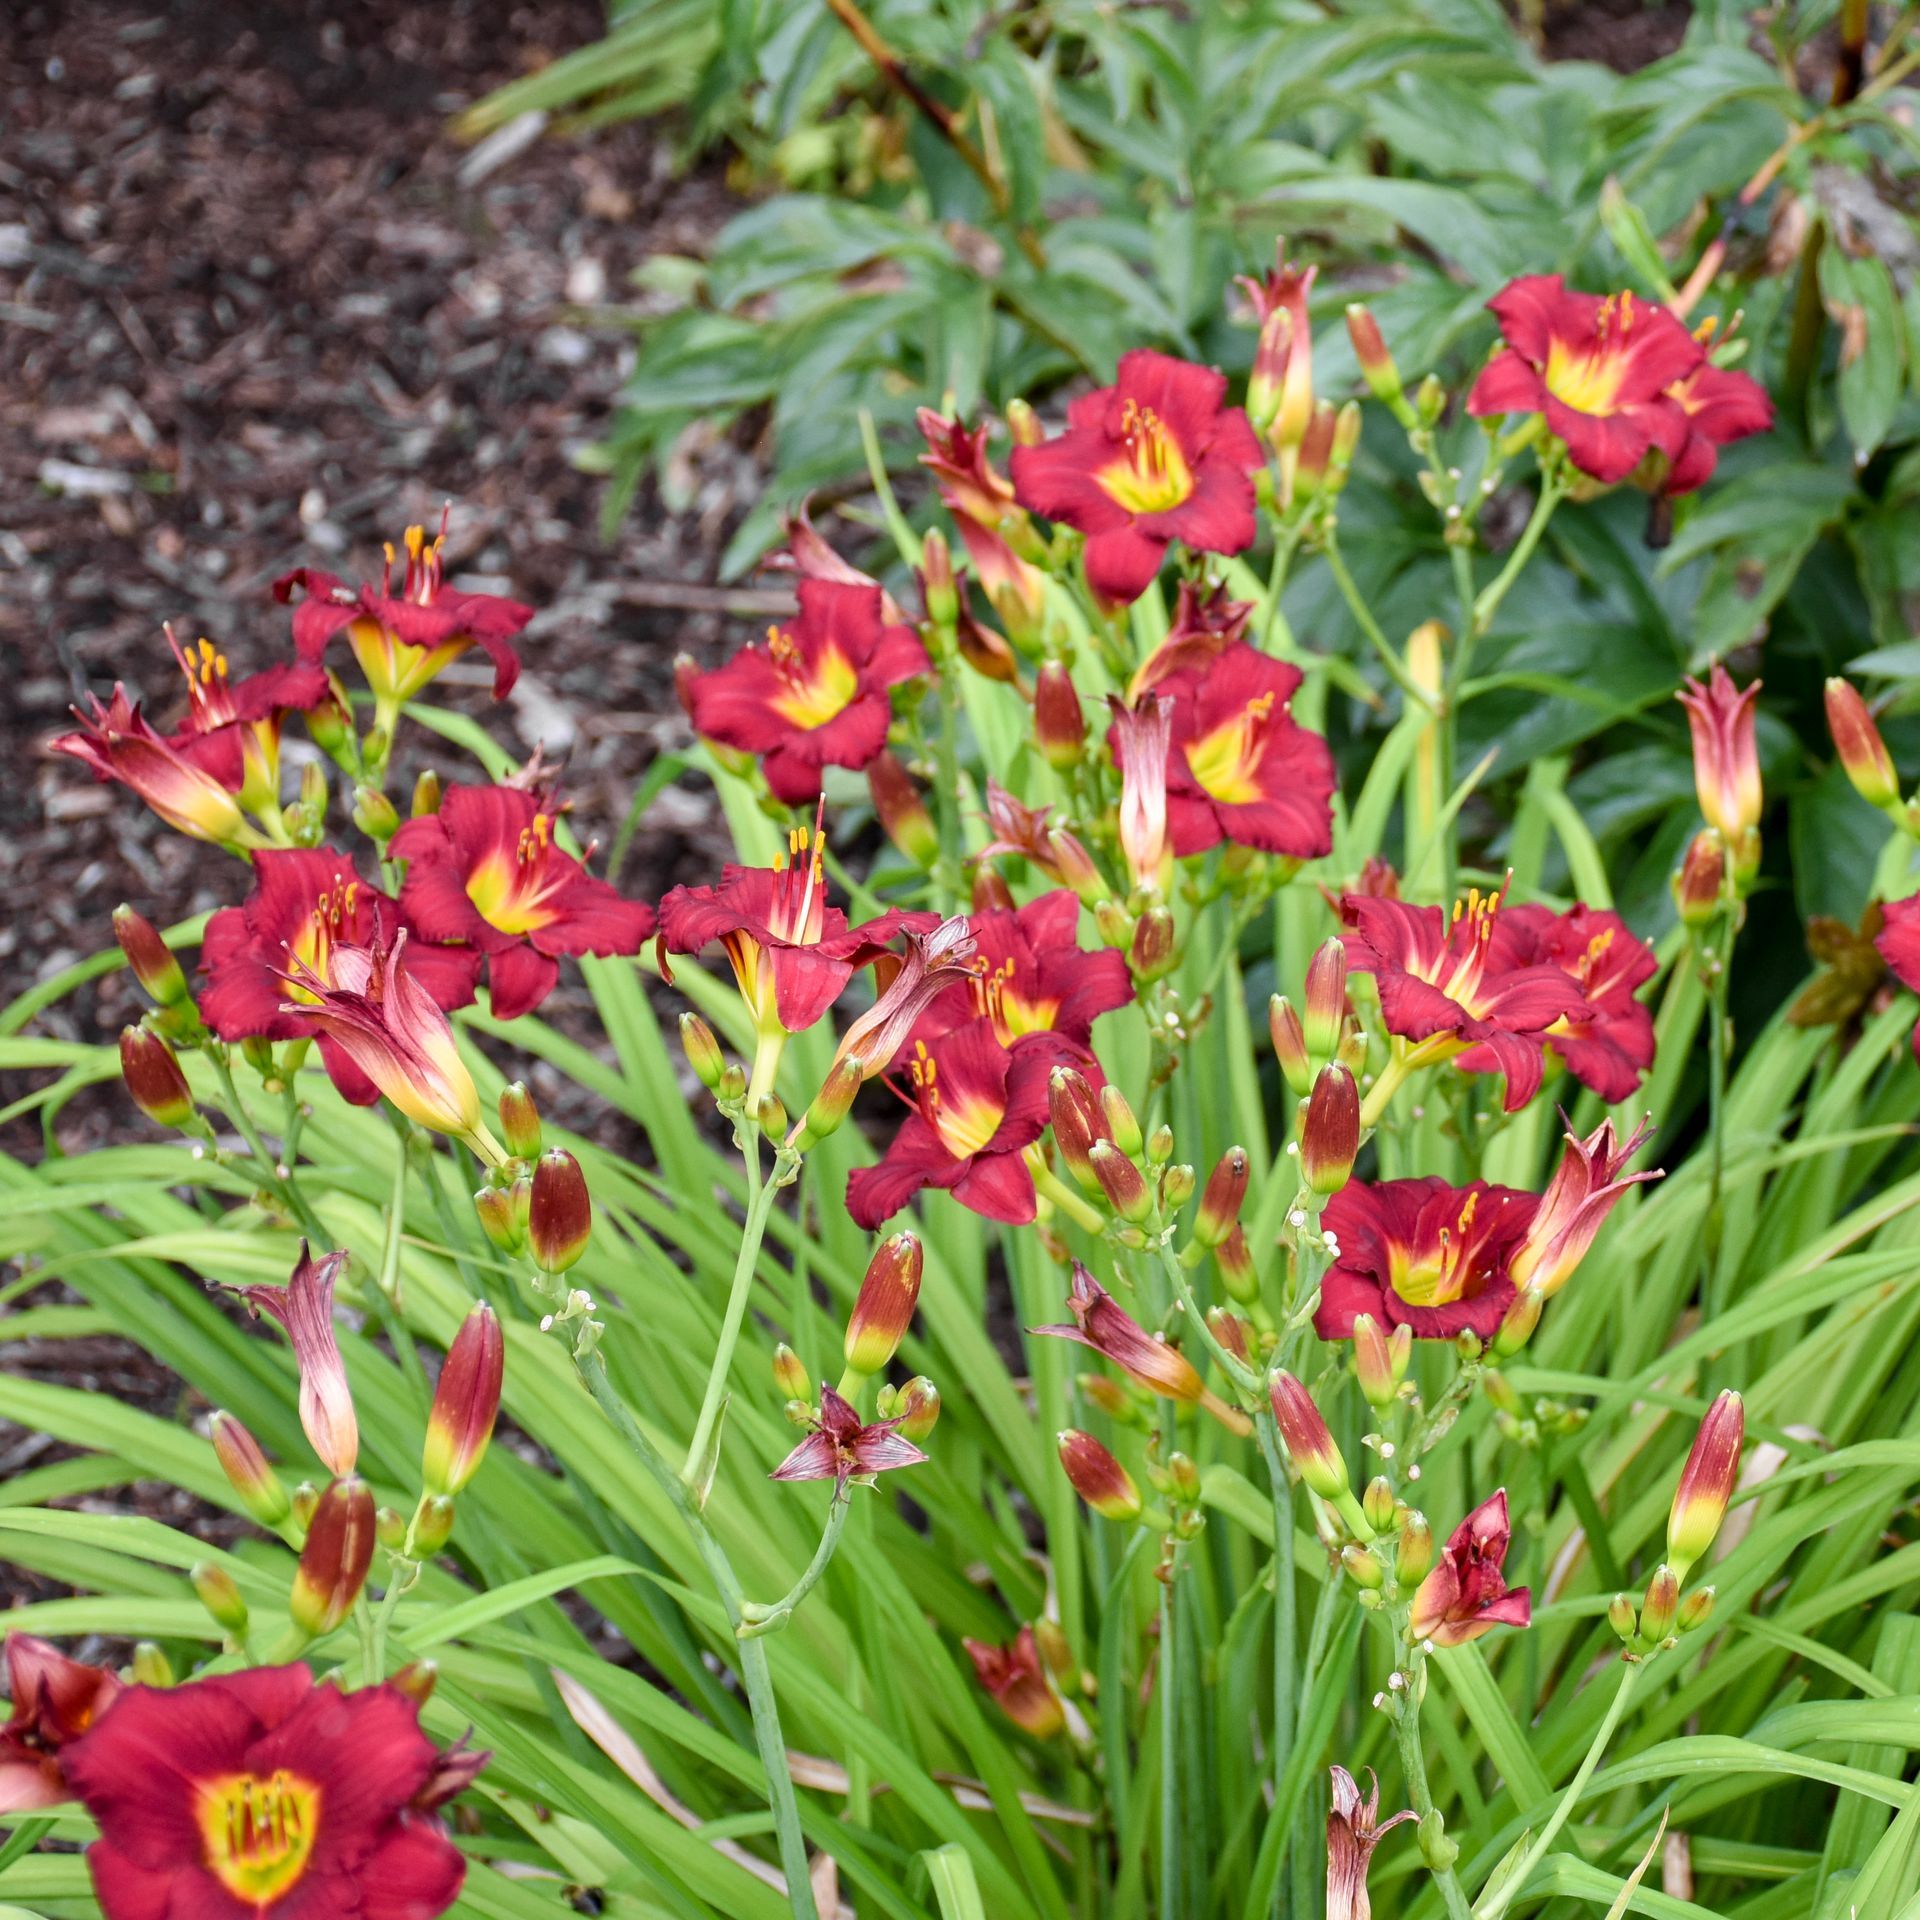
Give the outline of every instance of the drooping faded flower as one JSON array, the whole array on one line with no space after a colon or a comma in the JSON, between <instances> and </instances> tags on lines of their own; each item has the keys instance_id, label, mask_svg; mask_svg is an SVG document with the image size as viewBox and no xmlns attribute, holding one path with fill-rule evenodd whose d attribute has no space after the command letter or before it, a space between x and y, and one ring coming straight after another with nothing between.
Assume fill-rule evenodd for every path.
<instances>
[{"instance_id":1,"label":"drooping faded flower","mask_svg":"<svg viewBox=\"0 0 1920 1920\"><path fill-rule=\"evenodd\" d=\"M880 1472L923 1463L928 1456L895 1430L901 1423L898 1419L863 1423L857 1410L831 1387L822 1387L819 1426L795 1448L769 1476L783 1482L831 1478L843 1483L849 1480L866 1481Z\"/></svg>"},{"instance_id":2,"label":"drooping faded flower","mask_svg":"<svg viewBox=\"0 0 1920 1920\"><path fill-rule=\"evenodd\" d=\"M1409 1637L1444 1647L1461 1645L1505 1624L1523 1629L1530 1624L1530 1591L1506 1588L1502 1571L1511 1536L1507 1499L1504 1488L1488 1498L1462 1521L1448 1540L1440 1556L1415 1593L1409 1624Z\"/></svg>"},{"instance_id":3,"label":"drooping faded flower","mask_svg":"<svg viewBox=\"0 0 1920 1920\"><path fill-rule=\"evenodd\" d=\"M1327 1850L1328 1856L1326 1920L1372 1920L1367 1881L1370 1860L1381 1839L1395 1826L1418 1817L1410 1808L1381 1821L1379 1817L1379 1786L1370 1768L1368 1793L1363 1797L1355 1780L1342 1766L1330 1767L1330 1808L1327 1823Z\"/></svg>"}]
</instances>

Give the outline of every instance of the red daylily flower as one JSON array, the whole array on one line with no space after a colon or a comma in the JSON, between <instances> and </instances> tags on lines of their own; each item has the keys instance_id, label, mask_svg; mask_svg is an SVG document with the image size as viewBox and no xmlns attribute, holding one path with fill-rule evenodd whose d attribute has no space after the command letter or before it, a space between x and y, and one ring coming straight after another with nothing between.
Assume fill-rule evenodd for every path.
<instances>
[{"instance_id":1,"label":"red daylily flower","mask_svg":"<svg viewBox=\"0 0 1920 1920\"><path fill-rule=\"evenodd\" d=\"M1459 1190L1432 1176L1375 1183L1351 1182L1328 1199L1324 1215L1325 1230L1338 1244L1339 1256L1324 1278L1313 1326L1323 1340L1352 1339L1355 1316L1367 1314L1386 1331L1405 1324L1416 1338L1452 1340L1465 1331L1489 1341L1498 1330L1517 1291L1510 1269L1540 1203L1533 1194L1477 1181Z\"/></svg>"},{"instance_id":2,"label":"red daylily flower","mask_svg":"<svg viewBox=\"0 0 1920 1920\"><path fill-rule=\"evenodd\" d=\"M1566 1132L1562 1159L1527 1228L1521 1245L1510 1259L1509 1272L1515 1286L1549 1298L1564 1286L1588 1251L1606 1217L1633 1184L1663 1177L1658 1169L1623 1175L1622 1169L1648 1138L1652 1125L1646 1121L1622 1144L1609 1119L1585 1138Z\"/></svg>"},{"instance_id":3,"label":"red daylily flower","mask_svg":"<svg viewBox=\"0 0 1920 1920\"><path fill-rule=\"evenodd\" d=\"M1205 589L1187 579L1178 584L1175 609L1166 637L1134 674L1127 689L1130 704L1178 673L1201 675L1229 648L1243 641L1255 603L1232 600L1224 583Z\"/></svg>"},{"instance_id":4,"label":"red daylily flower","mask_svg":"<svg viewBox=\"0 0 1920 1920\"><path fill-rule=\"evenodd\" d=\"M625 898L553 842L554 813L545 801L517 788L453 786L446 790L438 812L405 823L389 844L389 857L410 862L399 901L411 924L430 940L463 944L487 955L492 1012L510 1020L539 1007L557 983L559 954L634 955L654 932L654 911Z\"/></svg>"},{"instance_id":5,"label":"red daylily flower","mask_svg":"<svg viewBox=\"0 0 1920 1920\"><path fill-rule=\"evenodd\" d=\"M723 947L759 1033L800 1033L818 1023L857 972L888 951L887 943L904 929L927 933L940 924L937 914L893 909L851 928L843 911L827 903L822 841L817 829L796 829L790 836L791 859L765 869L726 865L719 886L674 888L659 903L661 954L694 953L718 941Z\"/></svg>"},{"instance_id":6,"label":"red daylily flower","mask_svg":"<svg viewBox=\"0 0 1920 1920\"><path fill-rule=\"evenodd\" d=\"M1704 359L1696 369L1667 390L1685 418L1686 434L1679 454L1673 458L1660 490L1669 495L1682 495L1700 488L1715 472L1720 447L1771 429L1774 421L1773 404L1762 385L1738 370L1721 369Z\"/></svg>"},{"instance_id":7,"label":"red daylily flower","mask_svg":"<svg viewBox=\"0 0 1920 1920\"><path fill-rule=\"evenodd\" d=\"M1011 456L1012 481L1021 504L1086 534L1085 565L1089 585L1108 602L1131 603L1147 589L1175 539L1196 551L1235 554L1251 545L1255 536L1253 473L1264 463L1259 443L1243 411L1227 405L1225 375L1145 348L1122 356L1114 386L1081 396L1070 404L1066 432L1037 446L1015 447Z\"/></svg>"},{"instance_id":8,"label":"red daylily flower","mask_svg":"<svg viewBox=\"0 0 1920 1920\"><path fill-rule=\"evenodd\" d=\"M962 529L968 524L993 531L1024 519L1024 513L1016 503L1014 485L994 468L987 454L988 426L969 429L957 418L950 419L925 406L917 411L916 421L929 449L919 457L919 463L930 470L944 504Z\"/></svg>"},{"instance_id":9,"label":"red daylily flower","mask_svg":"<svg viewBox=\"0 0 1920 1920\"><path fill-rule=\"evenodd\" d=\"M1887 903L1883 910L1883 926L1872 943L1891 972L1909 989L1920 992L1920 895ZM1916 1061L1920 1061L1920 1022L1911 1037Z\"/></svg>"},{"instance_id":10,"label":"red daylily flower","mask_svg":"<svg viewBox=\"0 0 1920 1920\"><path fill-rule=\"evenodd\" d=\"M783 802L800 805L819 796L824 766L863 768L883 750L891 715L890 688L931 670L924 648L910 626L886 623L880 588L803 577L798 586L799 617L787 627L771 627L765 645L746 647L720 668L693 677L685 691L695 731L725 747L761 756L769 788Z\"/></svg>"},{"instance_id":11,"label":"red daylily flower","mask_svg":"<svg viewBox=\"0 0 1920 1920\"><path fill-rule=\"evenodd\" d=\"M1198 854L1224 840L1299 860L1324 856L1332 847L1330 796L1337 779L1326 740L1294 723L1289 703L1302 678L1298 670L1244 643L1234 643L1203 670L1178 671L1160 682L1162 693L1174 698L1172 740L1167 764L1168 820L1174 854L1181 857Z\"/></svg>"},{"instance_id":12,"label":"red daylily flower","mask_svg":"<svg viewBox=\"0 0 1920 1920\"><path fill-rule=\"evenodd\" d=\"M1036 1218L1036 1193L1025 1155L1046 1130L1048 1073L1065 1056L1062 1044L1049 1034L1035 1034L1009 1048L1001 1046L991 1019L982 1016L929 1041L916 1042L907 1061L912 1109L877 1166L855 1169L848 1178L848 1213L870 1231L902 1209L925 1186L948 1190L962 1204L988 1218L1022 1225Z\"/></svg>"},{"instance_id":13,"label":"red daylily flower","mask_svg":"<svg viewBox=\"0 0 1920 1920\"><path fill-rule=\"evenodd\" d=\"M1498 1071L1506 1077L1505 1110L1518 1111L1538 1090L1543 1075L1545 1031L1560 1020L1589 1020L1591 1012L1578 984L1557 965L1530 963L1520 936L1507 922L1498 895L1482 896L1476 888L1448 917L1440 908L1352 893L1342 896L1340 911L1348 931L1347 960L1351 970L1373 973L1388 1031L1417 1043L1412 1059L1422 1065L1452 1058L1469 1071Z\"/></svg>"},{"instance_id":14,"label":"red daylily flower","mask_svg":"<svg viewBox=\"0 0 1920 1920\"><path fill-rule=\"evenodd\" d=\"M766 556L762 564L768 571L789 572L802 578L826 581L868 589L881 584L840 555L813 525L805 504L795 513L783 517L785 547ZM888 625L904 624L909 616L882 587L882 617Z\"/></svg>"},{"instance_id":15,"label":"red daylily flower","mask_svg":"<svg viewBox=\"0 0 1920 1920\"><path fill-rule=\"evenodd\" d=\"M118 682L109 704L89 695L89 710L73 709L82 729L53 739L49 750L81 760L102 781L115 781L128 787L154 812L177 831L239 851L267 846L272 843L244 816L239 796L247 781L246 756L237 728L171 739L157 734Z\"/></svg>"},{"instance_id":16,"label":"red daylily flower","mask_svg":"<svg viewBox=\"0 0 1920 1920\"><path fill-rule=\"evenodd\" d=\"M231 1042L255 1037L278 1041L318 1038L322 1059L338 1091L353 1104L371 1105L380 1094L347 1053L304 1009L318 1003L312 989L286 977L289 968L326 976L333 947L374 945L383 924L397 929L405 923L397 903L358 876L346 855L325 849L264 849L253 854L256 888L243 906L219 909L209 921L201 948L201 966L207 977L199 1001L202 1016L218 1037ZM406 953L409 971L443 1011L472 1002L480 961L476 953L414 941Z\"/></svg>"},{"instance_id":17,"label":"red daylily flower","mask_svg":"<svg viewBox=\"0 0 1920 1920\"><path fill-rule=\"evenodd\" d=\"M288 712L309 712L331 697L325 670L305 661L268 668L231 682L226 656L204 637L195 648L182 652L169 627L165 634L186 679L189 704L188 720L171 744L210 766L229 757L228 738L239 744L244 772L238 795L241 805L253 811L278 805L280 789L280 735Z\"/></svg>"},{"instance_id":18,"label":"red daylily flower","mask_svg":"<svg viewBox=\"0 0 1920 1920\"><path fill-rule=\"evenodd\" d=\"M772 1471L770 1478L783 1482L832 1478L842 1483L851 1479L868 1480L880 1472L923 1463L929 1456L894 1430L902 1423L897 1419L863 1424L857 1410L831 1387L822 1387L819 1426Z\"/></svg>"},{"instance_id":19,"label":"red daylily flower","mask_svg":"<svg viewBox=\"0 0 1920 1920\"><path fill-rule=\"evenodd\" d=\"M1050 1739L1062 1732L1066 1725L1064 1710L1046 1675L1031 1626L1023 1626L1013 1642L1003 1648L969 1638L961 1642L973 1664L979 1682L1014 1723L1035 1738Z\"/></svg>"},{"instance_id":20,"label":"red daylily flower","mask_svg":"<svg viewBox=\"0 0 1920 1920\"><path fill-rule=\"evenodd\" d=\"M1653 1014L1635 995L1658 969L1658 960L1615 913L1579 904L1559 916L1539 904L1507 908L1504 917L1532 961L1559 967L1583 993L1588 1011L1556 1022L1545 1034L1546 1043L1578 1080L1610 1104L1631 1098L1655 1056ZM1481 1064L1464 1055L1459 1063L1468 1070L1495 1070L1491 1058Z\"/></svg>"},{"instance_id":21,"label":"red daylily flower","mask_svg":"<svg viewBox=\"0 0 1920 1920\"><path fill-rule=\"evenodd\" d=\"M1090 1054L1092 1025L1096 1017L1130 1003L1134 993L1125 957L1111 949L1087 951L1077 943L1080 901L1070 890L1056 889L1015 910L999 909L971 914L967 925L975 943L970 979L945 990L920 1020L913 1037L927 1042L977 1017L986 1016L1001 1046L1009 1047L1028 1035L1051 1034L1072 1051Z\"/></svg>"},{"instance_id":22,"label":"red daylily flower","mask_svg":"<svg viewBox=\"0 0 1920 1920\"><path fill-rule=\"evenodd\" d=\"M1482 371L1467 402L1473 416L1540 412L1578 469L1606 483L1620 482L1654 449L1678 462L1690 434L1688 415L1669 390L1703 366L1704 350L1674 315L1627 292L1604 297L1567 291L1559 275L1527 276L1511 283L1489 302L1507 344Z\"/></svg>"},{"instance_id":23,"label":"red daylily flower","mask_svg":"<svg viewBox=\"0 0 1920 1920\"><path fill-rule=\"evenodd\" d=\"M341 1920L431 1920L452 1905L464 1880L464 1858L419 1799L446 1784L437 1772L443 1757L419 1727L417 1703L391 1684L345 1693L331 1683L316 1686L305 1664L210 1677L173 1688L131 1687L66 1755L67 1779L102 1831L87 1859L105 1920Z\"/></svg>"},{"instance_id":24,"label":"red daylily flower","mask_svg":"<svg viewBox=\"0 0 1920 1920\"><path fill-rule=\"evenodd\" d=\"M266 1312L284 1328L294 1349L299 1369L299 1412L303 1428L316 1453L336 1477L351 1475L356 1464L359 1439L355 1408L333 1325L334 1288L347 1254L337 1251L314 1261L303 1238L298 1261L285 1285L236 1285L230 1289L245 1300L253 1314Z\"/></svg>"},{"instance_id":25,"label":"red daylily flower","mask_svg":"<svg viewBox=\"0 0 1920 1920\"><path fill-rule=\"evenodd\" d=\"M1508 1590L1503 1579L1503 1565L1510 1538L1507 1497L1501 1489L1468 1515L1449 1538L1436 1564L1415 1593L1409 1627L1411 1637L1445 1647L1462 1645L1503 1624L1525 1629L1530 1623L1530 1591L1526 1588Z\"/></svg>"},{"instance_id":26,"label":"red daylily flower","mask_svg":"<svg viewBox=\"0 0 1920 1920\"><path fill-rule=\"evenodd\" d=\"M444 519L440 533L429 541L422 526L407 527L404 537L405 567L400 592L393 591L392 570L397 555L389 544L379 589L367 584L351 590L332 573L297 567L273 583L274 598L286 604L298 589L305 597L292 617L296 650L302 662L321 662L329 644L343 630L388 727L400 705L419 694L450 662L478 644L494 663L494 698L504 698L516 681L520 663L511 643L533 617L533 608L498 596L446 589L442 553L446 533Z\"/></svg>"},{"instance_id":27,"label":"red daylily flower","mask_svg":"<svg viewBox=\"0 0 1920 1920\"><path fill-rule=\"evenodd\" d=\"M74 1797L63 1768L62 1750L83 1736L122 1691L122 1682L110 1671L71 1660L46 1641L17 1631L6 1636L5 1649L10 1716L0 1728L0 1819L58 1804Z\"/></svg>"}]
</instances>

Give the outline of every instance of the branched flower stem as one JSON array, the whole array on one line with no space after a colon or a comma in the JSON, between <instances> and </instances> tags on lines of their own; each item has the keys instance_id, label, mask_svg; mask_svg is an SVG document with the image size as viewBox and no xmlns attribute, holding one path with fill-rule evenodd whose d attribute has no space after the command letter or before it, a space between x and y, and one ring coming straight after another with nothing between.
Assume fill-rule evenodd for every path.
<instances>
[{"instance_id":1,"label":"branched flower stem","mask_svg":"<svg viewBox=\"0 0 1920 1920\"><path fill-rule=\"evenodd\" d=\"M844 1479L838 1483L821 1540L807 1568L786 1595L773 1603L742 1602L742 1622L736 1627L736 1639L745 1640L780 1631L790 1623L794 1613L821 1578L834 1557L850 1507L850 1487Z\"/></svg>"}]
</instances>

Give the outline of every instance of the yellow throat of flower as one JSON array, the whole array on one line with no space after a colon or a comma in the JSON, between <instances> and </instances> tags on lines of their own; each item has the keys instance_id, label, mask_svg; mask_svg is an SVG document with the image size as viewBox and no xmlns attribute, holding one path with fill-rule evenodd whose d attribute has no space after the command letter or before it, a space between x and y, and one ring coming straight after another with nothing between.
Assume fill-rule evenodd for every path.
<instances>
[{"instance_id":1,"label":"yellow throat of flower","mask_svg":"<svg viewBox=\"0 0 1920 1920\"><path fill-rule=\"evenodd\" d=\"M1396 1294L1409 1305L1425 1307L1448 1304L1463 1298L1474 1276L1469 1252L1475 1241L1472 1230L1480 1195L1476 1192L1468 1194L1452 1228L1440 1229L1438 1247L1433 1256L1415 1263L1401 1248L1395 1248L1390 1262L1389 1279Z\"/></svg>"},{"instance_id":2,"label":"yellow throat of flower","mask_svg":"<svg viewBox=\"0 0 1920 1920\"><path fill-rule=\"evenodd\" d=\"M1262 797L1257 777L1260 753L1276 699L1272 692L1266 692L1247 704L1242 712L1185 748L1191 774L1212 799L1224 804L1244 804Z\"/></svg>"},{"instance_id":3,"label":"yellow throat of flower","mask_svg":"<svg viewBox=\"0 0 1920 1920\"><path fill-rule=\"evenodd\" d=\"M768 631L768 655L784 686L772 703L777 711L798 729L813 730L827 723L843 711L859 692L858 670L837 646L827 645L809 669L798 645L788 632L775 626Z\"/></svg>"},{"instance_id":4,"label":"yellow throat of flower","mask_svg":"<svg viewBox=\"0 0 1920 1920\"><path fill-rule=\"evenodd\" d=\"M1117 504L1133 514L1151 514L1177 507L1192 495L1196 483L1179 444L1155 412L1128 399L1122 413L1122 456L1098 474L1099 484Z\"/></svg>"},{"instance_id":5,"label":"yellow throat of flower","mask_svg":"<svg viewBox=\"0 0 1920 1920\"><path fill-rule=\"evenodd\" d=\"M967 1159L982 1151L996 1135L1005 1110L977 1098L947 1099L938 1083L938 1064L928 1053L924 1043L917 1041L910 1071L922 1115L934 1129L948 1153L956 1159Z\"/></svg>"},{"instance_id":6,"label":"yellow throat of flower","mask_svg":"<svg viewBox=\"0 0 1920 1920\"><path fill-rule=\"evenodd\" d=\"M207 1869L237 1900L264 1906L277 1902L296 1886L308 1863L315 1843L321 1798L319 1786L282 1769L263 1779L246 1772L214 1780L201 1787L197 1811Z\"/></svg>"},{"instance_id":7,"label":"yellow throat of flower","mask_svg":"<svg viewBox=\"0 0 1920 1920\"><path fill-rule=\"evenodd\" d=\"M555 916L546 905L545 867L551 846L551 820L545 813L537 813L521 834L512 860L496 855L480 862L468 878L466 892L478 912L500 932L522 936L550 924Z\"/></svg>"}]
</instances>

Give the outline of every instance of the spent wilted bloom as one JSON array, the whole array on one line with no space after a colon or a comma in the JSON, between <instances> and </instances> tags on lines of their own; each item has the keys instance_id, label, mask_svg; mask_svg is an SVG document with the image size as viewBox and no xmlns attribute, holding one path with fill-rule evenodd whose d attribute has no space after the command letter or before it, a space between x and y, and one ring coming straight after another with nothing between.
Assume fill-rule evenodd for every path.
<instances>
[{"instance_id":1,"label":"spent wilted bloom","mask_svg":"<svg viewBox=\"0 0 1920 1920\"><path fill-rule=\"evenodd\" d=\"M1331 1789L1327 1831L1327 1879L1326 1920L1370 1920L1371 1908L1367 1884L1370 1858L1383 1836L1395 1826L1418 1817L1410 1808L1380 1820L1378 1782L1369 1768L1369 1792L1363 1797L1353 1776L1337 1764L1330 1768Z\"/></svg>"},{"instance_id":2,"label":"spent wilted bloom","mask_svg":"<svg viewBox=\"0 0 1920 1920\"><path fill-rule=\"evenodd\" d=\"M351 1474L358 1458L359 1434L352 1395L337 1343L333 1321L334 1288L348 1255L338 1251L314 1260L304 1239L288 1282L279 1285L253 1284L232 1287L255 1314L266 1312L284 1328L293 1347L299 1370L299 1411L303 1428L316 1454L336 1477Z\"/></svg>"},{"instance_id":3,"label":"spent wilted bloom","mask_svg":"<svg viewBox=\"0 0 1920 1920\"><path fill-rule=\"evenodd\" d=\"M82 1737L122 1693L122 1682L110 1671L72 1660L46 1641L20 1632L7 1633L4 1646L10 1716L0 1727L0 1820L56 1805L73 1797L61 1762L63 1750Z\"/></svg>"},{"instance_id":4,"label":"spent wilted bloom","mask_svg":"<svg viewBox=\"0 0 1920 1920\"><path fill-rule=\"evenodd\" d=\"M831 1387L822 1387L818 1426L770 1473L773 1480L786 1482L830 1478L843 1484L850 1480L868 1481L877 1473L923 1463L928 1456L898 1431L905 1417L863 1423L857 1410Z\"/></svg>"}]
</instances>

